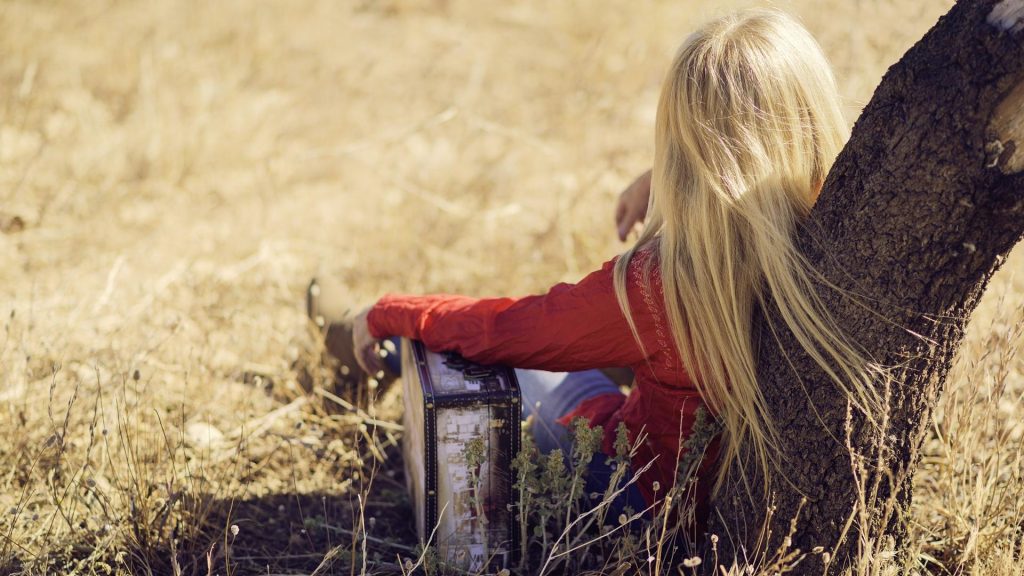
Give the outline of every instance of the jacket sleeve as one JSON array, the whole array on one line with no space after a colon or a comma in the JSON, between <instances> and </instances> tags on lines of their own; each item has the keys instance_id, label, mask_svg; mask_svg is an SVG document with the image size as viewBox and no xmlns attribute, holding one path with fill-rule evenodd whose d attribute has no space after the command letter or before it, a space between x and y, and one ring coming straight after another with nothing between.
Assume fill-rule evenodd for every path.
<instances>
[{"instance_id":1,"label":"jacket sleeve","mask_svg":"<svg viewBox=\"0 0 1024 576\"><path fill-rule=\"evenodd\" d=\"M644 355L636 341L618 304L613 285L614 259L576 284L561 283L551 288L546 294L515 298L489 298L481 299L451 295L412 296L386 295L371 308L368 317L370 332L377 338L399 336L421 340L430 349L438 351L456 351L475 362L554 371L570 371L613 366L632 366L643 361Z\"/></svg>"}]
</instances>

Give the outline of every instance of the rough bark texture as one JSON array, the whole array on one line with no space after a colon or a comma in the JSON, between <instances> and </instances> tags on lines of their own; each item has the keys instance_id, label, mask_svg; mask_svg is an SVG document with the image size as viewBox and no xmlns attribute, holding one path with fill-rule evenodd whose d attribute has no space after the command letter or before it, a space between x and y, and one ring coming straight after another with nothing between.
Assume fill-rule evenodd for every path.
<instances>
[{"instance_id":1,"label":"rough bark texture","mask_svg":"<svg viewBox=\"0 0 1024 576\"><path fill-rule=\"evenodd\" d=\"M1024 176L1018 170L1024 142L1016 119L1023 115L1019 87L1024 81L1024 28L1014 14L1024 15L1024 0L962 0L885 75L829 176L807 227L800 234L801 249L830 283L856 294L875 314L825 286L820 293L852 338L883 364L902 366L901 379L891 385L890 413L883 437L854 417L849 425L844 398L786 332L779 333L778 345L767 325L775 320L770 309L754 320L760 325L760 371L764 391L786 443L784 471L768 478L775 511L765 520L770 503L746 493L735 466L729 489L715 501L708 531L719 536L717 557L742 560L773 555L789 532L791 518L801 509L790 548L808 552L819 546L833 553L827 571L835 574L851 563L860 539L890 536L898 547L903 539L900 515L907 512L919 445L968 319L989 278L1024 232ZM858 483L846 441L847 436L868 469L867 488L879 480L879 500L895 502L893 515L871 507L870 522L854 521L840 546L834 548L858 502ZM796 573L821 574L826 554L812 554L799 564ZM771 530L767 542L757 543L766 521ZM767 480L747 469L752 487ZM874 473L884 467L893 477Z\"/></svg>"}]
</instances>

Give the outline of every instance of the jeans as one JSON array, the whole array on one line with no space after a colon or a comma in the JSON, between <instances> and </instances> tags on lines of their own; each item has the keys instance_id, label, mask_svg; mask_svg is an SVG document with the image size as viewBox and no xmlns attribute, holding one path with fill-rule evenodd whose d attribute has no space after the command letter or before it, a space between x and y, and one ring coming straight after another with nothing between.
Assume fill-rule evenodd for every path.
<instances>
[{"instance_id":1,"label":"jeans","mask_svg":"<svg viewBox=\"0 0 1024 576\"><path fill-rule=\"evenodd\" d=\"M515 369L520 386L523 408L523 418L533 415L532 435L541 454L560 448L567 459L572 454L572 443L566 428L556 421L575 408L584 400L603 394L622 394L618 387L599 370L562 373ZM585 477L585 502L595 505L599 503L612 480L614 469L607 463L608 457L602 452L597 452L588 465ZM614 521L628 506L634 512L645 510L646 504L635 482L627 486L609 505L606 516ZM620 487L631 479L632 475L627 467L620 481ZM598 495L594 501L590 500L590 494Z\"/></svg>"}]
</instances>

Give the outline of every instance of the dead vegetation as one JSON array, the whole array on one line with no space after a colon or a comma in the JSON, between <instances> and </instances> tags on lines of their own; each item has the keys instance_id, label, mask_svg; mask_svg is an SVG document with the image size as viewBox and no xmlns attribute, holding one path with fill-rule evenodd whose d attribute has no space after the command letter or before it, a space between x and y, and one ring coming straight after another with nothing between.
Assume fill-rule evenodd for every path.
<instances>
[{"instance_id":1,"label":"dead vegetation","mask_svg":"<svg viewBox=\"0 0 1024 576\"><path fill-rule=\"evenodd\" d=\"M650 162L653 111L662 72L683 34L704 17L745 3L574 1L511 3L442 0L211 2L162 0L147 2L5 2L0 10L0 324L0 573L201 574L397 572L403 559L416 558L394 449L397 402L392 393L365 414L337 407L300 301L309 275L337 277L348 287L354 307L388 290L524 293L577 277L619 250L611 223L613 197ZM927 439L911 524L915 566L932 573L1020 574L1024 500L1021 453L1023 280L1019 249L992 282ZM832 57L853 119L884 71L947 7L947 1L832 0L779 3L802 17ZM883 551L864 573L893 571Z\"/></svg>"}]
</instances>

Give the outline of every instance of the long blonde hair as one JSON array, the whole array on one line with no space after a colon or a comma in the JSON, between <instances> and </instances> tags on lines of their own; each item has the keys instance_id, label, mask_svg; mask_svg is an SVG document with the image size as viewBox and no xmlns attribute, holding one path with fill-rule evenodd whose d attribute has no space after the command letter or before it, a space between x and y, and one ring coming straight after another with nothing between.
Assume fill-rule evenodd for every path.
<instances>
[{"instance_id":1,"label":"long blonde hair","mask_svg":"<svg viewBox=\"0 0 1024 576\"><path fill-rule=\"evenodd\" d=\"M775 311L808 354L848 396L855 407L870 415L879 403L871 385L870 364L842 334L814 289L815 274L794 246L796 227L809 213L828 170L848 136L836 85L828 62L813 37L793 18L772 10L747 10L710 22L688 37L681 47L664 82L658 105L650 219L636 244L616 262L615 285L619 303L639 341L626 294L626 269L637 250L656 244L668 319L678 352L709 407L724 425L717 491L745 441L750 443L758 466L765 472L776 462L780 440L757 381L757 356L752 333L752 315L756 306Z\"/></svg>"}]
</instances>

